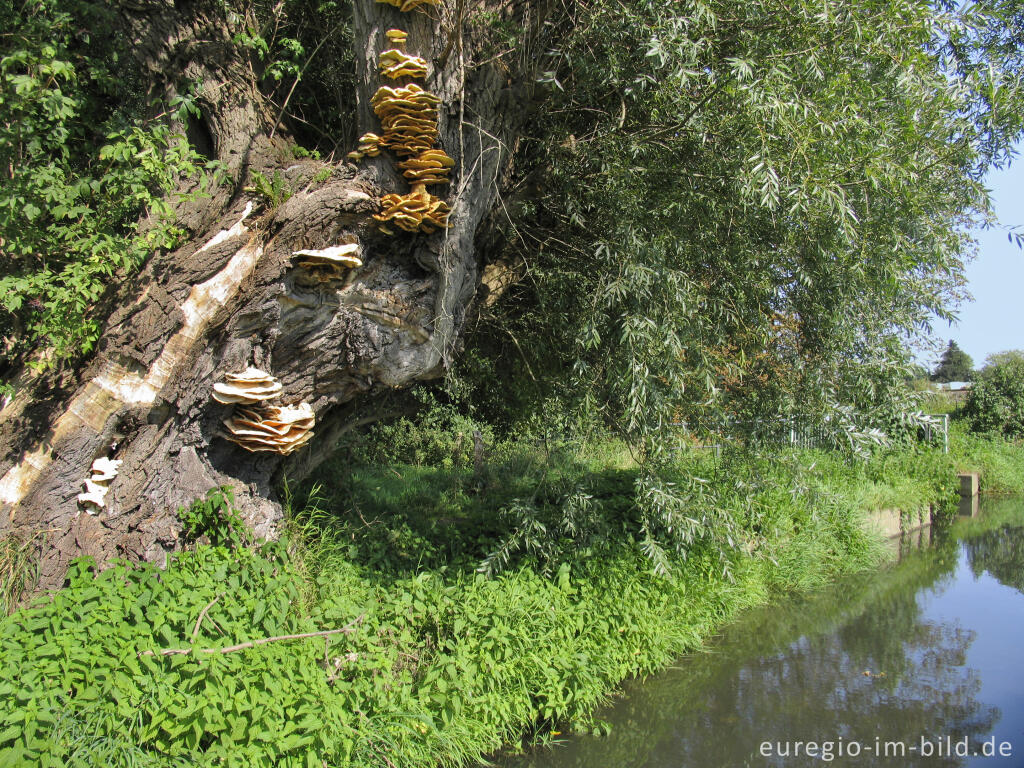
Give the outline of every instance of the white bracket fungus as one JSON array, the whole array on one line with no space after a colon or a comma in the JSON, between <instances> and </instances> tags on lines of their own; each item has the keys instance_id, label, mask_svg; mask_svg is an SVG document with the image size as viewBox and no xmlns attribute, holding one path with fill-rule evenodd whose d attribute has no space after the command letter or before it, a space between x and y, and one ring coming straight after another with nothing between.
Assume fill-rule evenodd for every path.
<instances>
[{"instance_id":1,"label":"white bracket fungus","mask_svg":"<svg viewBox=\"0 0 1024 768\"><path fill-rule=\"evenodd\" d=\"M293 252L292 257L297 266L306 270L323 281L334 279L340 279L344 274L344 270L360 267L364 264L357 254L360 249L358 244L353 243L340 245L318 250L301 250Z\"/></svg>"},{"instance_id":2,"label":"white bracket fungus","mask_svg":"<svg viewBox=\"0 0 1024 768\"><path fill-rule=\"evenodd\" d=\"M123 462L104 457L100 457L93 462L91 469L91 478L84 480L85 492L77 495L78 501L88 513L94 515L105 506L105 497L109 490L109 484L117 475L119 466Z\"/></svg>"},{"instance_id":3,"label":"white bracket fungus","mask_svg":"<svg viewBox=\"0 0 1024 768\"><path fill-rule=\"evenodd\" d=\"M282 385L271 375L258 369L251 367L238 374L226 373L224 382L214 384L213 400L226 404L243 404L248 405L257 404L278 396L282 390Z\"/></svg>"}]
</instances>

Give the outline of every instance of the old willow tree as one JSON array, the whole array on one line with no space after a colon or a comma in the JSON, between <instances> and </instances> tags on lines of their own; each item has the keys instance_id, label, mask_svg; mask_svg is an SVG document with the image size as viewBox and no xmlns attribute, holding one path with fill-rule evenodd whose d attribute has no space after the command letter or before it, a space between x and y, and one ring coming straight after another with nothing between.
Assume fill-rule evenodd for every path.
<instances>
[{"instance_id":1,"label":"old willow tree","mask_svg":"<svg viewBox=\"0 0 1024 768\"><path fill-rule=\"evenodd\" d=\"M704 423L801 407L809 412L889 413L905 342L956 299L971 245L963 226L989 215L982 173L1005 160L1020 127L1017 73L1021 15L1016 8L871 1L443 0L392 4L373 0L125 0L113 4L50 0L1 0L0 241L5 406L0 417L0 533L35 537L44 555L44 584L58 584L68 559L81 554L153 559L175 546L181 529L173 510L214 486L233 485L255 530L269 534L279 516L274 480L304 475L341 432L370 418L387 393L445 374L471 327L492 360L528 371L531 378L561 380L650 455L657 456L658 434L672 418ZM652 478L640 493L653 507L643 534L652 542L679 529L667 489ZM212 387L251 367L262 370L261 405L215 402ZM431 167L427 149L448 153L450 183L398 201ZM226 439L228 420L251 449L309 430L317 437L290 454L250 450ZM350 258L336 270L295 252L332 250ZM380 69L397 61L399 78L389 80Z\"/></svg>"}]
</instances>

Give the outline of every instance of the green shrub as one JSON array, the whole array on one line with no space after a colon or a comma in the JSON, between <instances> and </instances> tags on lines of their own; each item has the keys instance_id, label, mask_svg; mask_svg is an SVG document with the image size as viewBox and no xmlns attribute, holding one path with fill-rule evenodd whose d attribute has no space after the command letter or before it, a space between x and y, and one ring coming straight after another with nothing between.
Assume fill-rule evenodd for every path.
<instances>
[{"instance_id":1,"label":"green shrub","mask_svg":"<svg viewBox=\"0 0 1024 768\"><path fill-rule=\"evenodd\" d=\"M153 250L173 248L182 233L171 223L174 198L167 196L184 177L198 176L203 162L182 137L172 134L165 121L167 113L148 121L137 118L147 108L141 87L120 59L124 52L111 30L116 27L101 4L32 0L26 3L0 0L0 15L7 25L0 41L0 153L0 248L4 261L0 275L0 334L5 338L0 365L41 346L46 352L36 356L37 365L57 364L89 352L98 338L102 317L95 311L116 274L121 279L135 271ZM196 109L188 99L180 99L168 107L180 121Z\"/></svg>"},{"instance_id":2,"label":"green shrub","mask_svg":"<svg viewBox=\"0 0 1024 768\"><path fill-rule=\"evenodd\" d=\"M476 420L452 403L443 401L434 393L425 390L415 392L420 403L415 416L403 416L395 420L378 424L361 436L350 439L347 445L351 461L360 465L395 464L449 468L473 466L478 439L483 446L490 446L494 441L493 431L489 425Z\"/></svg>"},{"instance_id":3,"label":"green shrub","mask_svg":"<svg viewBox=\"0 0 1024 768\"><path fill-rule=\"evenodd\" d=\"M973 431L998 433L1008 437L1024 438L1024 353L1004 353L981 369L968 396L964 409L964 415Z\"/></svg>"},{"instance_id":4,"label":"green shrub","mask_svg":"<svg viewBox=\"0 0 1024 768\"><path fill-rule=\"evenodd\" d=\"M615 444L547 452L536 446L499 446L490 469L393 466L356 469L345 477L337 466L324 468L319 501L291 515L285 540L257 548L245 546L229 496L220 490L182 512L193 534L225 546L202 544L172 557L166 569L123 563L99 572L86 560L72 566L65 589L0 621L0 765L86 766L223 764L229 765L456 766L522 737L542 739L552 728L594 730L593 711L622 679L658 669L705 639L740 609L880 563L879 546L861 526L861 505L883 498L898 506L957 492L953 471L967 462L983 468L985 479L1004 489L1024 480L1024 455L1009 442L982 439L956 429L950 456L931 448L875 452L866 462L831 453L794 451L762 456L733 452L680 452L664 475L688 494L682 476L702 477L717 487L714 515L696 506L689 511L697 522L727 515L738 546L725 553L698 543L684 559L669 549L663 575L656 574L637 539L616 535L626 520L635 522L638 470ZM544 521L559 521L568 493L581 486L597 505L610 535L588 541L564 529L539 548L519 547L493 578L476 572L482 558L508 538L517 524L496 511L528 500ZM145 655L162 649L219 648L266 638L345 627L362 616L352 635L271 642L225 654Z\"/></svg>"}]
</instances>

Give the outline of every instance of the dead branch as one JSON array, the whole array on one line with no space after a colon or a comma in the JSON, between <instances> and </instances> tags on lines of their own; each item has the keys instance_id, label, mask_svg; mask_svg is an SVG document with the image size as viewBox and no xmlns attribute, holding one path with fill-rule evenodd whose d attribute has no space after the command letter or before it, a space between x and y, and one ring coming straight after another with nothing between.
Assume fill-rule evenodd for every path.
<instances>
[{"instance_id":1,"label":"dead branch","mask_svg":"<svg viewBox=\"0 0 1024 768\"><path fill-rule=\"evenodd\" d=\"M206 605L199 615L194 626L190 641L190 642L194 644L200 629L201 624L208 611L222 597L227 593L220 593Z\"/></svg>"},{"instance_id":2,"label":"dead branch","mask_svg":"<svg viewBox=\"0 0 1024 768\"><path fill-rule=\"evenodd\" d=\"M365 617L365 613L344 627L336 629L305 633L283 635L267 638L263 638L234 645L218 648L198 648L193 647L185 648L139 651L138 656L153 656L186 655L194 653L209 654L225 654L274 642L301 639L313 637L325 637L339 633L350 634L354 632L357 625L361 624Z\"/></svg>"}]
</instances>

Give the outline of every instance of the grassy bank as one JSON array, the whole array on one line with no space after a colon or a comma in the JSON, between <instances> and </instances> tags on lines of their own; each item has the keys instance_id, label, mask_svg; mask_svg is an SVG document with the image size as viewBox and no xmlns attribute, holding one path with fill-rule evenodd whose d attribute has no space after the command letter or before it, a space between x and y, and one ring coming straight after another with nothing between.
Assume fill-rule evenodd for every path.
<instances>
[{"instance_id":1,"label":"grassy bank","mask_svg":"<svg viewBox=\"0 0 1024 768\"><path fill-rule=\"evenodd\" d=\"M300 499L286 539L259 547L242 542L222 505L210 502L194 510L212 544L199 544L173 558L167 570L121 566L96 573L82 562L70 574L68 588L0 622L0 765L290 765L426 766L459 764L524 737L542 738L549 729L593 728L589 713L625 678L653 671L698 645L739 610L877 564L883 551L860 524L867 505L906 506L955 494L952 473L962 461L981 466L988 489L1024 489L1024 451L1010 444L964 440L959 436L949 457L933 451L879 454L867 463L850 463L830 454L795 453L760 459L695 451L677 455L679 477L699 477L719 489L717 512L735 521L740 540L724 559L715 548L699 544L660 576L625 533L559 552L512 551L505 568L489 578L477 570L515 532L510 510L524 498L537 510L583 497L608 520L628 520L636 474L627 453L613 443L558 451L523 446L498 449L478 467L324 468L314 505ZM347 627L352 631L325 637L281 640L229 652L158 655L161 649L220 649L254 640Z\"/></svg>"}]
</instances>

